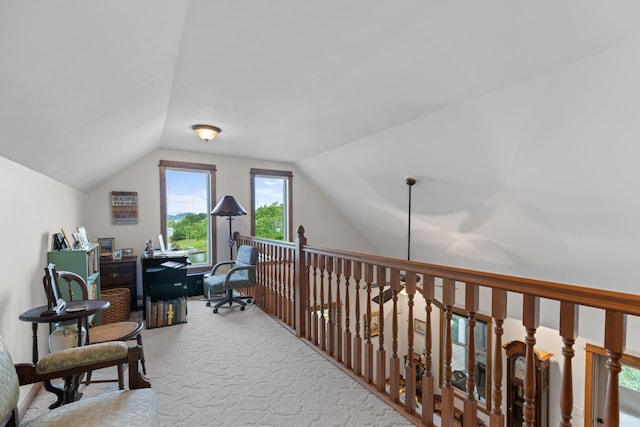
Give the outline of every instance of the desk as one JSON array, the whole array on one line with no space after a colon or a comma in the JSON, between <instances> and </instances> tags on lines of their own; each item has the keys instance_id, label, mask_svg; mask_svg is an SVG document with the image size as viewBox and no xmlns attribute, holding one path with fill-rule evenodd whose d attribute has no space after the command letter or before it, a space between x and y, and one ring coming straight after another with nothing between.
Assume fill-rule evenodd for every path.
<instances>
[{"instance_id":1,"label":"desk","mask_svg":"<svg viewBox=\"0 0 640 427\"><path fill-rule=\"evenodd\" d=\"M62 312L56 315L43 316L40 314L48 308L46 305L30 309L20 315L19 319L23 321L31 322L33 334L32 361L35 365L39 359L38 350L37 331L39 323L54 323L77 319L78 323L78 346L82 346L82 328L87 328L87 317L104 310L110 306L109 301L97 300L77 300L79 301L68 302ZM45 382L45 389L57 395L58 400L49 406L52 409L63 404L69 403L80 399L81 395L78 391L79 377L65 378L65 384L64 391L52 385L49 381ZM86 306L85 310L77 311L73 311L73 307Z\"/></svg>"},{"instance_id":2,"label":"desk","mask_svg":"<svg viewBox=\"0 0 640 427\"><path fill-rule=\"evenodd\" d=\"M142 258L143 311L143 315L148 329L172 324L183 323L187 321L186 298L188 294L187 273L188 258L184 256L169 256L165 257ZM165 302L179 305L179 310L174 310L175 315L171 323L168 322Z\"/></svg>"}]
</instances>

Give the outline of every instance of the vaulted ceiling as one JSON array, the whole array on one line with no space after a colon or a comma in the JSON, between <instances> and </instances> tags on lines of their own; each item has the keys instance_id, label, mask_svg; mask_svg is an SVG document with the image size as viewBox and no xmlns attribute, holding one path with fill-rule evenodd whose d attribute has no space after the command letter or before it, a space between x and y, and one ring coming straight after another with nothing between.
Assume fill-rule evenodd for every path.
<instances>
[{"instance_id":1,"label":"vaulted ceiling","mask_svg":"<svg viewBox=\"0 0 640 427\"><path fill-rule=\"evenodd\" d=\"M86 192L159 147L297 163L346 144L546 72L638 37L640 8L636 1L539 1L535 2L415 0L382 1L212 0L61 1L35 0L31 1L5 1L0 4L0 154L80 190ZM203 143L192 134L191 125L198 123L214 124L224 130L213 143Z\"/></svg>"},{"instance_id":2,"label":"vaulted ceiling","mask_svg":"<svg viewBox=\"0 0 640 427\"><path fill-rule=\"evenodd\" d=\"M32 0L0 2L0 155L86 193L160 148L290 162L318 188L377 254L403 258L407 248L407 206L405 176L415 176L411 259L557 281L636 291L635 277L640 249L640 200L637 196L640 120L640 3L636 0L481 0L310 0ZM190 128L198 122L222 127L222 134L210 144L199 141Z\"/></svg>"}]
</instances>

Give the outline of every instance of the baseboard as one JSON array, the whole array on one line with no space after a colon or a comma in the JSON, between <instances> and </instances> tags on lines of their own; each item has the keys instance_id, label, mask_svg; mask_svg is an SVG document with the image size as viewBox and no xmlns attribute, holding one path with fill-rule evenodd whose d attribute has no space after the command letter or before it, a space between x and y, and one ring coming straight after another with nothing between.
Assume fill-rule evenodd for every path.
<instances>
[{"instance_id":1,"label":"baseboard","mask_svg":"<svg viewBox=\"0 0 640 427\"><path fill-rule=\"evenodd\" d=\"M18 411L20 421L21 420L35 398L40 391L42 387L43 383L41 382L33 385L27 393L21 404L18 407Z\"/></svg>"}]
</instances>

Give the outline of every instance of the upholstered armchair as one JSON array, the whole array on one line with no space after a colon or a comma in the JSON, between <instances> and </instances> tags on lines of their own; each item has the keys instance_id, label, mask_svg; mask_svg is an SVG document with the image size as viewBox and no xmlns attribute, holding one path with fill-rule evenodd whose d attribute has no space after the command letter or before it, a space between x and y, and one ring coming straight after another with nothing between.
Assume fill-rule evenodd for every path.
<instances>
[{"instance_id":1,"label":"upholstered armchair","mask_svg":"<svg viewBox=\"0 0 640 427\"><path fill-rule=\"evenodd\" d=\"M214 307L213 312L217 313L219 308L226 303L230 306L234 303L240 304L242 310L244 310L247 302L251 302L252 296L235 296L234 291L249 288L256 285L256 266L258 259L258 248L248 245L241 245L238 250L236 260L224 261L216 264L212 269L211 273L204 278L203 285L208 300L207 307L214 301ZM217 274L217 270L223 266L230 266L229 270L225 273ZM218 294L224 292L224 297L212 298L212 294Z\"/></svg>"},{"instance_id":2,"label":"upholstered armchair","mask_svg":"<svg viewBox=\"0 0 640 427\"><path fill-rule=\"evenodd\" d=\"M14 364L3 340L0 336L0 383L2 387L0 391L0 426L62 426L67 427L75 425L110 426L134 425L139 426L160 426L158 399L149 382L139 370L140 346L129 346L124 342L110 342L71 348L48 354L40 359L36 364L26 363ZM82 375L88 371L127 363L129 367L129 389L104 393L94 397L82 399L63 405L43 414L38 417L23 424L19 424L17 405L20 386L45 381Z\"/></svg>"}]
</instances>

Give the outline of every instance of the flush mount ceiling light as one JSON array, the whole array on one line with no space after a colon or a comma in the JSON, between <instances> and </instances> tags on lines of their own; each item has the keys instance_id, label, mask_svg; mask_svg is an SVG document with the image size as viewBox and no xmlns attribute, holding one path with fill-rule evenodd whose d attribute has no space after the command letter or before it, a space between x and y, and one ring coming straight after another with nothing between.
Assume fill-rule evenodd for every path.
<instances>
[{"instance_id":1,"label":"flush mount ceiling light","mask_svg":"<svg viewBox=\"0 0 640 427\"><path fill-rule=\"evenodd\" d=\"M213 140L221 131L221 129L217 127L209 125L204 125L200 124L192 126L192 128L196 135L201 139L207 142Z\"/></svg>"}]
</instances>

